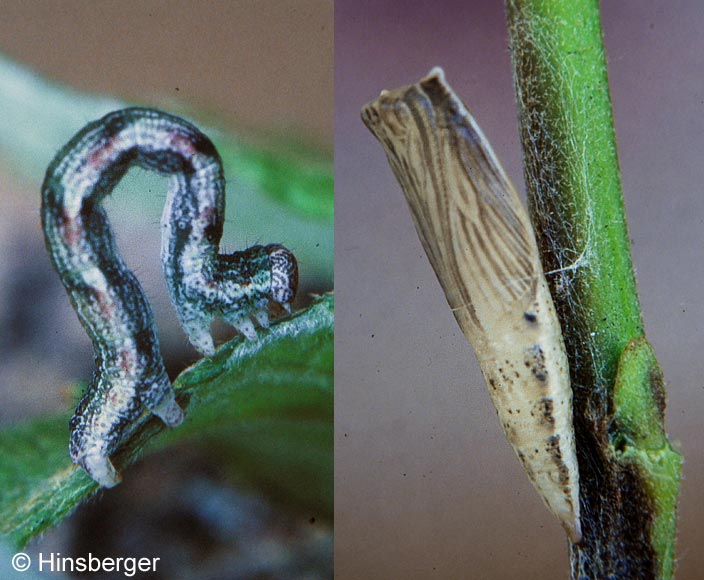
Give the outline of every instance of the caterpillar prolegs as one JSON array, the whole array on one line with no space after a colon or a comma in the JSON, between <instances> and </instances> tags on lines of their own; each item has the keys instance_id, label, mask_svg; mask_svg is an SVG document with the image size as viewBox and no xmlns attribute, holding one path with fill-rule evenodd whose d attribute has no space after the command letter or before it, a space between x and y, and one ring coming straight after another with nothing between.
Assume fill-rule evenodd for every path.
<instances>
[{"instance_id":1,"label":"caterpillar prolegs","mask_svg":"<svg viewBox=\"0 0 704 580\"><path fill-rule=\"evenodd\" d=\"M362 110L363 121L384 147L389 163L405 194L420 238L457 321L477 355L504 432L541 497L565 528L572 542L580 541L579 480L572 421L572 397L567 359L560 326L546 282L529 217L487 141L464 104L445 81L442 70L435 69L417 84L386 92Z\"/></svg>"},{"instance_id":2,"label":"caterpillar prolegs","mask_svg":"<svg viewBox=\"0 0 704 580\"><path fill-rule=\"evenodd\" d=\"M69 450L73 462L83 467L100 486L112 487L121 481L109 458L122 442L124 431L146 408L173 428L183 421L183 412L177 403L161 354L152 312L138 281L119 256L109 222L100 201L111 192L132 165L137 165L171 177L162 220L162 265L169 292L179 319L192 344L205 356L215 353L209 324L219 316L249 338L256 336L251 316L263 327L268 326L268 308L273 302L290 312L298 284L297 263L292 253L281 245L254 246L239 252L219 254L219 244L223 230L225 203L225 182L221 160L212 142L193 125L177 117L153 109L131 108L114 112L86 126L64 146L49 165L42 188L42 221L47 249L80 320L91 339L97 364L94 376L71 421Z\"/></svg>"}]
</instances>

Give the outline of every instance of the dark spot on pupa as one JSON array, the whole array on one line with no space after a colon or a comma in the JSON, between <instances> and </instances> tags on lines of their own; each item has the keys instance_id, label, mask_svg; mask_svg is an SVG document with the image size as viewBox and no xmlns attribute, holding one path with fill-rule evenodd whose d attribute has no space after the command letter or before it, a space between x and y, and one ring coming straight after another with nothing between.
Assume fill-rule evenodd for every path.
<instances>
[{"instance_id":1,"label":"dark spot on pupa","mask_svg":"<svg viewBox=\"0 0 704 580\"><path fill-rule=\"evenodd\" d=\"M560 447L560 435L556 434L548 438L547 442L546 449L557 469L557 470L560 485L565 485L570 481L568 466L563 462Z\"/></svg>"},{"instance_id":2,"label":"dark spot on pupa","mask_svg":"<svg viewBox=\"0 0 704 580\"><path fill-rule=\"evenodd\" d=\"M526 321L533 324L537 322L537 315L533 312L524 312L524 317Z\"/></svg>"},{"instance_id":3,"label":"dark spot on pupa","mask_svg":"<svg viewBox=\"0 0 704 580\"><path fill-rule=\"evenodd\" d=\"M554 425L555 419L553 414L554 408L554 404L552 398L546 397L538 400L534 408L536 414L540 416L542 422L548 425ZM533 411L531 413L533 416Z\"/></svg>"},{"instance_id":4,"label":"dark spot on pupa","mask_svg":"<svg viewBox=\"0 0 704 580\"><path fill-rule=\"evenodd\" d=\"M560 441L560 437L559 433L554 435L550 436L547 440L546 450L551 453L560 453L560 447L559 449Z\"/></svg>"},{"instance_id":5,"label":"dark spot on pupa","mask_svg":"<svg viewBox=\"0 0 704 580\"><path fill-rule=\"evenodd\" d=\"M524 362L531 371L538 381L544 382L547 380L548 372L545 365L545 356L543 351L539 344L535 344L531 347L527 348L524 352Z\"/></svg>"},{"instance_id":6,"label":"dark spot on pupa","mask_svg":"<svg viewBox=\"0 0 704 580\"><path fill-rule=\"evenodd\" d=\"M511 423L507 422L506 422L504 423L503 424L504 430L506 435L509 440L515 440L516 438L516 432L515 428Z\"/></svg>"}]
</instances>

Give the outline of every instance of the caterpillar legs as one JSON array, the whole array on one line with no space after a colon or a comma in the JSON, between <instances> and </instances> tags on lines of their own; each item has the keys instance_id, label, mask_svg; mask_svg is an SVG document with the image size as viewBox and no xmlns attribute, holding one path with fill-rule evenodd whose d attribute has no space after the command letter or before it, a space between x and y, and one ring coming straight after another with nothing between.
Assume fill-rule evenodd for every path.
<instances>
[{"instance_id":1,"label":"caterpillar legs","mask_svg":"<svg viewBox=\"0 0 704 580\"><path fill-rule=\"evenodd\" d=\"M160 403L150 409L151 412L158 417L170 428L174 428L180 425L184 419L184 415L183 411L175 400L175 393L171 387Z\"/></svg>"},{"instance_id":2,"label":"caterpillar legs","mask_svg":"<svg viewBox=\"0 0 704 580\"><path fill-rule=\"evenodd\" d=\"M119 256L102 200L108 196L133 164L172 178L162 217L162 265L172 302L190 340L197 350L209 357L216 352L209 326L214 317L224 318L248 339L257 338L253 318L263 327L268 327L268 304L279 304L290 313L298 285L298 267L293 253L278 243L226 254L218 253L225 215L225 180L220 157L211 141L190 123L166 113L150 109L132 108L113 112L85 127L57 153L48 168L42 187L42 222L48 251L81 322L92 340L98 369L70 424L70 452L73 463L80 465L102 486L113 487L121 478L108 458L133 434L134 425L146 408L172 428L184 420L164 367L152 313L141 286Z\"/></svg>"},{"instance_id":3,"label":"caterpillar legs","mask_svg":"<svg viewBox=\"0 0 704 580\"><path fill-rule=\"evenodd\" d=\"M174 391L164 371L156 376L144 377L136 381L131 377L112 375L103 369L94 375L93 383L79 404L70 423L70 439L69 448L72 461L83 468L100 486L110 488L120 483L121 477L111 462L110 457L123 441L130 427L142 413L144 408L161 419L170 428L176 427L184 421L184 413L176 401Z\"/></svg>"},{"instance_id":4,"label":"caterpillar legs","mask_svg":"<svg viewBox=\"0 0 704 580\"><path fill-rule=\"evenodd\" d=\"M122 481L122 477L115 469L108 457L103 454L97 445L87 450L85 455L77 462L100 487L110 488L116 486Z\"/></svg>"}]
</instances>

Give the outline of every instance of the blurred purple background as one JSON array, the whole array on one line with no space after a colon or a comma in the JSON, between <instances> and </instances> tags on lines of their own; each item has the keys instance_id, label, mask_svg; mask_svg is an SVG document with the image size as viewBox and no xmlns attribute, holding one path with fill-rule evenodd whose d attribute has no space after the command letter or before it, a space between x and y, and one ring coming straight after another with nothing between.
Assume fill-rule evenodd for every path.
<instances>
[{"instance_id":1,"label":"blurred purple background","mask_svg":"<svg viewBox=\"0 0 704 580\"><path fill-rule=\"evenodd\" d=\"M379 145L359 120L359 109L381 91L414 82L436 65L444 67L448 80L469 106L519 190L524 190L510 60L502 4L496 0L417 2L357 0L336 2L335 40L336 288L336 577L341 579L510 578L562 579L568 577L566 541L561 528L544 507L504 439L473 354L454 321L416 235L407 206ZM704 280L704 130L704 7L694 0L670 4L648 0L603 2L602 13L629 229L646 327L668 381L667 427L672 440L685 454L684 478L679 514L678 579L695 579L703 576L704 468L702 416L704 412L704 301L701 290Z\"/></svg>"}]
</instances>

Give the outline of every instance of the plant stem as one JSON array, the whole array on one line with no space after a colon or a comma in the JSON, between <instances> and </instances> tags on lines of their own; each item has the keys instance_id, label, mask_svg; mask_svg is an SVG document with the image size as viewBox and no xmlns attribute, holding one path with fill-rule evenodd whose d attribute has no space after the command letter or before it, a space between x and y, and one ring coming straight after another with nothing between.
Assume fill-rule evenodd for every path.
<instances>
[{"instance_id":1,"label":"plant stem","mask_svg":"<svg viewBox=\"0 0 704 580\"><path fill-rule=\"evenodd\" d=\"M530 210L537 234L546 272L557 271L551 288L561 322L571 366L584 539L571 549L572 578L671 578L673 568L676 500L681 459L668 443L663 426L664 390L651 376L661 375L654 357L648 360L653 373L635 373L627 363L621 373L618 364L627 345L636 338L647 346L637 297L624 210L598 4L597 0L506 0L506 6ZM653 470L652 455L625 450L638 447L643 440L659 444L660 466ZM642 420L647 436L633 438L618 428ZM614 402L616 376L630 387L621 389L622 398ZM669 482L666 492L652 482L664 478Z\"/></svg>"}]
</instances>

